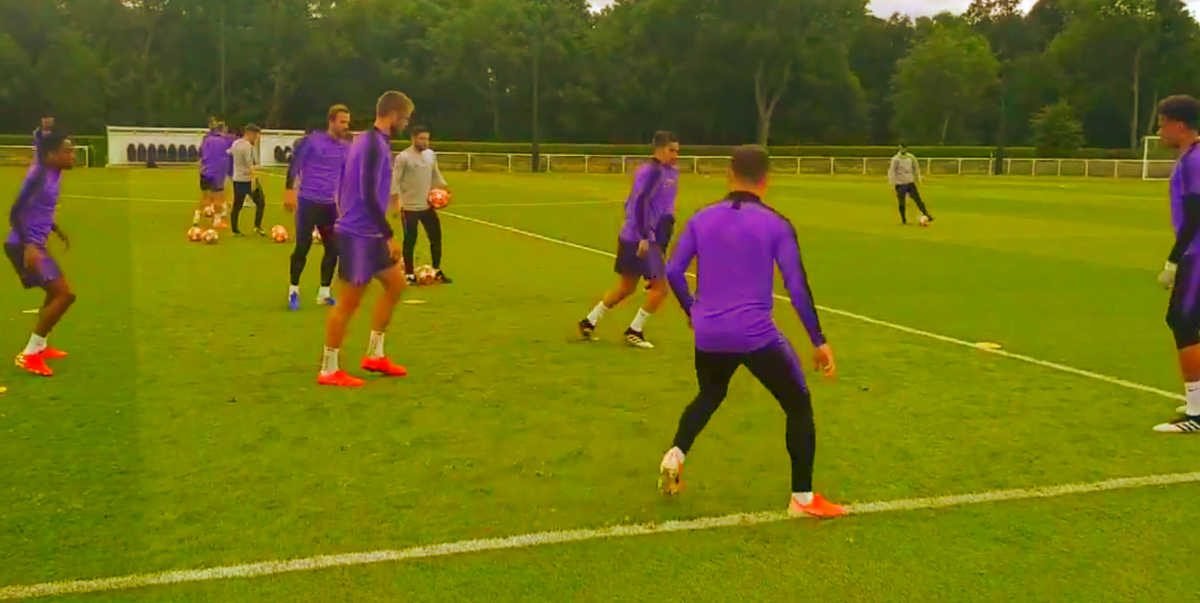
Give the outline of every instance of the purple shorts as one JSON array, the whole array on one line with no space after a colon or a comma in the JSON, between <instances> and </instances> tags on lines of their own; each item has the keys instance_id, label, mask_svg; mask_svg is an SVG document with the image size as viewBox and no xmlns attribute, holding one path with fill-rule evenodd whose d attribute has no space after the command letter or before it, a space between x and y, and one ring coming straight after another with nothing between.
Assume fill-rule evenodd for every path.
<instances>
[{"instance_id":1,"label":"purple shorts","mask_svg":"<svg viewBox=\"0 0 1200 603\"><path fill-rule=\"evenodd\" d=\"M362 237L344 234L337 234L337 245L340 279L354 286L366 285L378 274L396 265L396 261L392 260L389 254L386 239L379 237Z\"/></svg>"},{"instance_id":2,"label":"purple shorts","mask_svg":"<svg viewBox=\"0 0 1200 603\"><path fill-rule=\"evenodd\" d=\"M38 287L44 287L51 282L62 277L61 269L44 247L40 248L43 255L35 270L30 270L25 266L24 257L24 249L23 245L6 243L4 247L6 254L18 275L24 288L28 289Z\"/></svg>"},{"instance_id":3,"label":"purple shorts","mask_svg":"<svg viewBox=\"0 0 1200 603\"><path fill-rule=\"evenodd\" d=\"M656 244L651 244L644 258L639 258L637 254L638 242L630 242L619 240L614 268L615 272L624 276L640 276L648 280L660 279L665 277L665 262L662 248Z\"/></svg>"},{"instance_id":4,"label":"purple shorts","mask_svg":"<svg viewBox=\"0 0 1200 603\"><path fill-rule=\"evenodd\" d=\"M1180 349L1194 345L1200 341L1200 258L1185 255L1178 264L1175 282L1171 292L1166 321L1176 337L1176 343Z\"/></svg>"}]
</instances>

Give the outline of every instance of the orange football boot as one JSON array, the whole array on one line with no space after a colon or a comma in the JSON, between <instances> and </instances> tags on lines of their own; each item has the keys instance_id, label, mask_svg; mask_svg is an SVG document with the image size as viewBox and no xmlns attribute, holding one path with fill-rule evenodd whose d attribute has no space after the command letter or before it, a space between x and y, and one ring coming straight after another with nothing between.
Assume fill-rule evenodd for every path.
<instances>
[{"instance_id":1,"label":"orange football boot","mask_svg":"<svg viewBox=\"0 0 1200 603\"><path fill-rule=\"evenodd\" d=\"M53 370L46 364L45 359L41 354L18 354L15 360L15 365L29 373L40 376L49 377L53 375Z\"/></svg>"},{"instance_id":2,"label":"orange football boot","mask_svg":"<svg viewBox=\"0 0 1200 603\"><path fill-rule=\"evenodd\" d=\"M843 516L847 514L847 510L843 507L827 500L819 494L814 493L812 500L809 504L805 505L800 503L794 496L791 497L788 512L791 517L800 517L807 516L825 519L829 519Z\"/></svg>"},{"instance_id":3,"label":"orange football boot","mask_svg":"<svg viewBox=\"0 0 1200 603\"><path fill-rule=\"evenodd\" d=\"M380 374L385 376L394 377L404 377L408 374L407 370L404 366L393 363L385 356L374 358L364 358L361 364L361 368L366 371Z\"/></svg>"},{"instance_id":4,"label":"orange football boot","mask_svg":"<svg viewBox=\"0 0 1200 603\"><path fill-rule=\"evenodd\" d=\"M365 385L365 380L350 375L344 371L340 370L333 373L318 376L318 384L326 386L345 387L357 388Z\"/></svg>"},{"instance_id":5,"label":"orange football boot","mask_svg":"<svg viewBox=\"0 0 1200 603\"><path fill-rule=\"evenodd\" d=\"M65 351L48 346L39 353L45 360L56 360L66 358L70 355Z\"/></svg>"}]
</instances>

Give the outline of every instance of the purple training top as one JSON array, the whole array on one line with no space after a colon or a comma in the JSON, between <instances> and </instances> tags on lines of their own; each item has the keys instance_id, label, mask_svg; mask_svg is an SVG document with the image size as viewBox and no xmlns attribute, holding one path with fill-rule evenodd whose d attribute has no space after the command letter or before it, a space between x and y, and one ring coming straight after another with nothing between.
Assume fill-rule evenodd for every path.
<instances>
[{"instance_id":1,"label":"purple training top","mask_svg":"<svg viewBox=\"0 0 1200 603\"><path fill-rule=\"evenodd\" d=\"M59 197L61 171L34 163L28 171L19 194L10 211L10 219L11 229L6 240L6 245L31 244L44 247L55 223L55 212Z\"/></svg>"},{"instance_id":2,"label":"purple training top","mask_svg":"<svg viewBox=\"0 0 1200 603\"><path fill-rule=\"evenodd\" d=\"M749 353L779 342L783 338L772 319L775 265L779 266L793 306L800 317L814 346L821 346L825 341L801 259L796 233L789 222L750 192L733 192L725 199L700 211L687 222L668 263L667 278L677 299L692 321L697 350L715 353ZM697 258L698 285L695 299L690 293L685 273L693 258Z\"/></svg>"},{"instance_id":3,"label":"purple training top","mask_svg":"<svg viewBox=\"0 0 1200 603\"><path fill-rule=\"evenodd\" d=\"M294 147L293 159L289 167L287 186L291 190L295 176L301 178L299 197L304 200L322 204L332 204L338 190L339 182L350 145L345 141L331 136L325 131L316 131L302 138Z\"/></svg>"},{"instance_id":4,"label":"purple training top","mask_svg":"<svg viewBox=\"0 0 1200 603\"><path fill-rule=\"evenodd\" d=\"M200 172L202 176L211 180L223 179L230 174L232 163L228 151L236 139L234 136L222 133L217 130L213 129L206 133L199 148L200 162Z\"/></svg>"},{"instance_id":5,"label":"purple training top","mask_svg":"<svg viewBox=\"0 0 1200 603\"><path fill-rule=\"evenodd\" d=\"M337 233L355 236L381 238L392 238L393 232L386 219L392 176L389 135L375 128L357 134L348 150L339 184L337 197L338 217L334 226Z\"/></svg>"},{"instance_id":6,"label":"purple training top","mask_svg":"<svg viewBox=\"0 0 1200 603\"><path fill-rule=\"evenodd\" d=\"M625 220L619 235L621 241L636 243L642 240L656 242L656 229L662 217L674 214L676 197L678 189L678 170L673 166L665 165L654 159L637 168L635 175L634 184L625 204Z\"/></svg>"},{"instance_id":7,"label":"purple training top","mask_svg":"<svg viewBox=\"0 0 1200 603\"><path fill-rule=\"evenodd\" d=\"M1189 147L1182 155L1176 164L1170 180L1170 203L1172 223L1175 232L1179 233L1184 227L1184 213L1185 197L1193 195L1200 195L1200 152L1197 148L1200 142ZM1190 241L1184 255L1200 255L1200 237Z\"/></svg>"}]
</instances>

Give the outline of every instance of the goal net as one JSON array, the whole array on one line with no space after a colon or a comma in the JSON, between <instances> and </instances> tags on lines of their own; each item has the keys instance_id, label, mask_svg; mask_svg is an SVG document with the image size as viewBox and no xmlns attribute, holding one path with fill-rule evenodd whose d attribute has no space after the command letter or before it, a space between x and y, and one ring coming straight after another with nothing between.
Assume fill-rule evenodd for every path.
<instances>
[{"instance_id":1,"label":"goal net","mask_svg":"<svg viewBox=\"0 0 1200 603\"><path fill-rule=\"evenodd\" d=\"M1159 136L1148 136L1143 138L1142 173L1143 180L1164 180L1169 179L1177 159L1177 154L1175 150L1164 146Z\"/></svg>"},{"instance_id":2,"label":"goal net","mask_svg":"<svg viewBox=\"0 0 1200 603\"><path fill-rule=\"evenodd\" d=\"M34 158L34 147L30 145L0 145L0 166L7 167L24 167L30 165ZM90 167L90 147L80 145L75 147L76 167Z\"/></svg>"}]
</instances>

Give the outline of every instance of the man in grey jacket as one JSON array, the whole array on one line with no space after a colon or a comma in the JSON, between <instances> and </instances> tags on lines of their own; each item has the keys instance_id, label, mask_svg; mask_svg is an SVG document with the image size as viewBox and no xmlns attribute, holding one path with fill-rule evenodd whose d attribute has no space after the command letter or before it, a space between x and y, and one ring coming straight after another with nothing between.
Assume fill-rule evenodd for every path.
<instances>
[{"instance_id":1,"label":"man in grey jacket","mask_svg":"<svg viewBox=\"0 0 1200 603\"><path fill-rule=\"evenodd\" d=\"M907 225L906 214L906 197L911 195L921 213L930 223L934 219L929 213L919 193L918 184L922 179L918 159L909 151L905 145L901 144L896 155L891 158L888 174L889 181L894 188L898 202L898 207L902 223Z\"/></svg>"},{"instance_id":2,"label":"man in grey jacket","mask_svg":"<svg viewBox=\"0 0 1200 603\"><path fill-rule=\"evenodd\" d=\"M393 208L399 208L403 224L403 241L402 248L406 277L410 284L415 282L414 269L414 253L419 232L418 225L423 225L430 240L431 261L438 281L445 284L452 282L441 269L442 251L442 230L437 210L430 205L428 199L430 191L434 187L447 189L448 185L440 171L434 151L430 149L430 130L424 126L414 126L411 131L411 145L395 157L393 166L392 199Z\"/></svg>"},{"instance_id":3,"label":"man in grey jacket","mask_svg":"<svg viewBox=\"0 0 1200 603\"><path fill-rule=\"evenodd\" d=\"M266 236L262 226L265 207L265 202L257 176L257 167L259 163L257 144L261 130L256 124L248 124L244 129L244 135L232 144L228 152L233 158L233 172L232 177L234 193L234 203L231 218L232 231L235 236L242 236L239 226L239 217L248 196L256 206L254 225L255 232L260 236Z\"/></svg>"}]
</instances>

